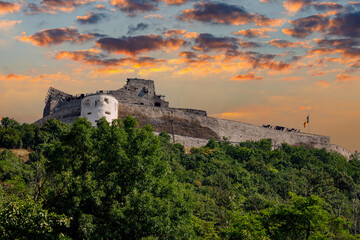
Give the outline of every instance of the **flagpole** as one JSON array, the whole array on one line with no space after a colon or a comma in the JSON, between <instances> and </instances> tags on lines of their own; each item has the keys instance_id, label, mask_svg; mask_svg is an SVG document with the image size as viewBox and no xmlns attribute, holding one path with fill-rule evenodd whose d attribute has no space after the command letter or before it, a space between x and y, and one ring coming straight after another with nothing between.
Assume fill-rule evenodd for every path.
<instances>
[{"instance_id":1,"label":"flagpole","mask_svg":"<svg viewBox=\"0 0 360 240\"><path fill-rule=\"evenodd\" d=\"M310 121L308 121L308 130L310 135L310 123L309 125ZM309 117L309 112L308 114L308 119Z\"/></svg>"}]
</instances>

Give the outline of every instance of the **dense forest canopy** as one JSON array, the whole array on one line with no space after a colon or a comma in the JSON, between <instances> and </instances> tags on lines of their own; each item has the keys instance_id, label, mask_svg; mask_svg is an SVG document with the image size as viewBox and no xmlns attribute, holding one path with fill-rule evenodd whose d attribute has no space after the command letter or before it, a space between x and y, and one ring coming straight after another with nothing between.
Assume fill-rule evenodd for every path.
<instances>
[{"instance_id":1,"label":"dense forest canopy","mask_svg":"<svg viewBox=\"0 0 360 240\"><path fill-rule=\"evenodd\" d=\"M139 129L134 118L128 117L123 120L115 120L111 125L102 118L95 129L85 118L79 118L70 126L52 118L41 127L31 124L20 124L9 118L2 118L0 128L0 239L237 239L360 239L359 217L360 213L360 162L356 154L348 162L343 156L320 149L310 149L283 144L279 149L273 149L270 138L255 142L247 141L234 146L225 139L221 141L210 140L206 146L194 148L187 154L182 144L171 143L169 135L165 133L155 136L150 125ZM17 148L27 149L30 155L26 160L19 158L13 151Z\"/></svg>"}]
</instances>

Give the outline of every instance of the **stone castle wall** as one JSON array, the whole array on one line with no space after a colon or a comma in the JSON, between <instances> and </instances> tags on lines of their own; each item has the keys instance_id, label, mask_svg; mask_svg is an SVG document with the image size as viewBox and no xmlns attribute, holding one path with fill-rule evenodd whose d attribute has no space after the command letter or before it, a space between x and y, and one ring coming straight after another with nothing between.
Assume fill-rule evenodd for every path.
<instances>
[{"instance_id":1,"label":"stone castle wall","mask_svg":"<svg viewBox=\"0 0 360 240\"><path fill-rule=\"evenodd\" d=\"M148 124L152 125L155 132L163 132L172 133L172 128L175 135L186 137L191 137L187 140L202 139L206 141L212 138L219 140L225 137L231 142L240 142L248 140L253 140L253 141L270 138L273 139L274 146L279 146L283 143L287 143L291 145L305 145L311 147L321 148L330 146L330 137L312 134L289 132L270 129L259 126L234 121L215 118L187 113L175 108L158 108L146 106L136 106L129 104L119 103L119 118L122 119L129 115L135 117L139 122L141 126Z\"/></svg>"},{"instance_id":2,"label":"stone castle wall","mask_svg":"<svg viewBox=\"0 0 360 240\"><path fill-rule=\"evenodd\" d=\"M49 119L54 118L66 123L73 123L81 114L81 101L89 96L97 96L104 94L113 96L118 102L118 118L122 119L130 115L136 118L141 126L148 124L152 125L155 132L165 132L176 135L175 140L187 147L197 147L205 145L210 138L220 140L225 137L234 144L248 140L257 141L263 139L272 139L274 148L281 146L282 142L291 145L304 145L308 147L323 148L328 150L338 152L349 159L351 152L339 146L334 145L330 143L330 137L299 132L293 129L284 129L287 131L282 131L283 127L268 128L271 126L265 127L234 121L208 117L206 111L193 109L177 108L169 108L169 103L165 101L161 95L156 95L155 90L154 81L141 79L131 79L130 77L124 87L117 90L109 91L99 91L95 94L82 94L75 96L65 93L56 89L50 88L45 101L44 117L35 123L41 125ZM92 119L94 123L99 119Z\"/></svg>"}]
</instances>

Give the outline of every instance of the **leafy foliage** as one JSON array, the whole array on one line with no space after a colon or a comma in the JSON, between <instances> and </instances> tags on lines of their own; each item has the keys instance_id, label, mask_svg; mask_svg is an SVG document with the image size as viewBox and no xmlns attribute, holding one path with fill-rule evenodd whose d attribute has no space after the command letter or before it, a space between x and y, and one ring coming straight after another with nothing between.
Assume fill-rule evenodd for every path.
<instances>
[{"instance_id":1,"label":"leafy foliage","mask_svg":"<svg viewBox=\"0 0 360 240\"><path fill-rule=\"evenodd\" d=\"M4 118L0 127L0 147L7 148L0 153L0 238L33 239L242 239L359 239L360 185L360 162L356 154L348 161L338 154L328 152L323 149L309 149L285 144L273 151L271 140L249 141L233 146L225 137L221 142L211 139L205 147L192 148L188 154L180 143L171 144L171 138L166 132L155 136L150 125L139 128L135 118L129 117L122 121L116 119L111 125L102 118L95 129L85 118L79 118L69 126L52 118L41 127L30 124L19 124L10 118ZM20 147L30 148L31 152L27 162L22 161L8 149Z\"/></svg>"}]
</instances>

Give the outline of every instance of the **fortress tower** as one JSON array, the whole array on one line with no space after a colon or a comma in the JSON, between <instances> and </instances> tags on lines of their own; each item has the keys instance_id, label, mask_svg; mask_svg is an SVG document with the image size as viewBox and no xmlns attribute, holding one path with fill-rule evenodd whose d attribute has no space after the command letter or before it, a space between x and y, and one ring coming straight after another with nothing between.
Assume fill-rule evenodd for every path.
<instances>
[{"instance_id":1,"label":"fortress tower","mask_svg":"<svg viewBox=\"0 0 360 240\"><path fill-rule=\"evenodd\" d=\"M118 102L115 97L114 97L110 95L100 94L96 94L94 95L90 95L83 98L81 102L81 116L87 118L88 121L92 123L93 126L96 126L97 123L100 118L105 117L107 121L111 123L113 120L118 118Z\"/></svg>"}]
</instances>

